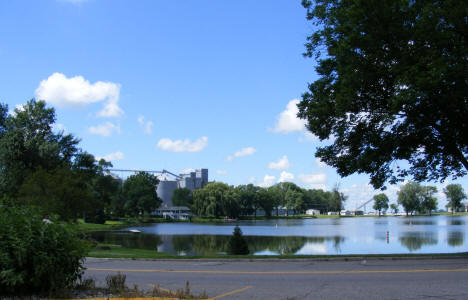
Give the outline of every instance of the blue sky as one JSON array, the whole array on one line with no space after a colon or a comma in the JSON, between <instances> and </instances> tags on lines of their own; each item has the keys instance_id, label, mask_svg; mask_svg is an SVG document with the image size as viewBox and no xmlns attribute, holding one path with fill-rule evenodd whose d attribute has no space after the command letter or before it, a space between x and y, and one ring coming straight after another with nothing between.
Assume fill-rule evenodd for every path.
<instances>
[{"instance_id":1,"label":"blue sky","mask_svg":"<svg viewBox=\"0 0 468 300\"><path fill-rule=\"evenodd\" d=\"M314 151L321 143L305 131L303 122L295 117L295 102L307 88L307 83L315 80L314 61L303 57L305 38L314 28L305 20L305 10L298 1L286 0L266 1L181 1L55 0L19 1L0 1L0 100L13 108L34 97L45 100L57 110L57 130L62 129L82 139L80 147L96 156L111 160L115 168L155 170L167 169L174 172L203 167L209 168L210 180L222 181L234 185L251 183L267 186L281 180L292 181L303 187L331 189L337 182L349 198L346 205L350 209L371 198L375 192L368 184L368 175L355 175L341 179L333 169L322 165L315 158ZM447 202L441 191L448 182L435 184L439 189L439 207ZM389 186L387 193L394 202L397 186ZM468 191L468 181L464 178L457 181Z\"/></svg>"}]
</instances>

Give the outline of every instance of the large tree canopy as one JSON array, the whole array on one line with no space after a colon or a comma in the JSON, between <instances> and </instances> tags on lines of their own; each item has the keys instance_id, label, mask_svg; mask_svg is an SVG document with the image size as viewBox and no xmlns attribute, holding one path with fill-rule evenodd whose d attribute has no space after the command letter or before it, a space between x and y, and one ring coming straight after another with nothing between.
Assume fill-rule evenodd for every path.
<instances>
[{"instance_id":1,"label":"large tree canopy","mask_svg":"<svg viewBox=\"0 0 468 300\"><path fill-rule=\"evenodd\" d=\"M306 119L308 129L322 140L331 139L333 144L317 149L316 156L329 165L335 167L340 175L345 176L355 173L369 173L374 188L382 188L387 181L394 183L408 176L418 181L461 177L467 174L468 164L468 75L468 55L466 47L468 2L455 0L439 1L406 0L388 1L303 0L303 4L307 9L307 18L313 21L315 32L307 39L305 56L316 58L318 64L316 68L319 78L310 84L299 105L299 117Z\"/></svg>"},{"instance_id":2,"label":"large tree canopy","mask_svg":"<svg viewBox=\"0 0 468 300\"><path fill-rule=\"evenodd\" d=\"M79 141L70 134L58 133L53 133L52 126L55 121L55 112L53 108L47 108L45 102L32 99L25 104L20 108L16 108L12 114L7 115L8 107L0 103L0 194L14 197L27 176L40 169L49 170L60 168L70 163L78 151L77 145Z\"/></svg>"}]
</instances>

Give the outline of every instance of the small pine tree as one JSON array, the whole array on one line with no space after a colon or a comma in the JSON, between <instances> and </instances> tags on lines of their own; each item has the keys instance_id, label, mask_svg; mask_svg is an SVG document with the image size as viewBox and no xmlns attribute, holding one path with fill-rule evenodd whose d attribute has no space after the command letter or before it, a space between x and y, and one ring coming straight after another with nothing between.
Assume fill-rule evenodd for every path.
<instances>
[{"instance_id":1,"label":"small pine tree","mask_svg":"<svg viewBox=\"0 0 468 300\"><path fill-rule=\"evenodd\" d=\"M240 255L244 255L249 254L248 244L247 243L246 239L242 236L242 232L240 228L236 225L234 229L233 234L230 239L228 245L228 252L229 254Z\"/></svg>"}]
</instances>

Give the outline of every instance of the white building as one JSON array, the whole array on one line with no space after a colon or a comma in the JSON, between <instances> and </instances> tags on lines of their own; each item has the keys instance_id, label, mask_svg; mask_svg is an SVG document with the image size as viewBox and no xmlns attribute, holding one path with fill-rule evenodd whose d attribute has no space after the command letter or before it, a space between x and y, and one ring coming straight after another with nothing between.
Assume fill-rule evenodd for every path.
<instances>
[{"instance_id":1,"label":"white building","mask_svg":"<svg viewBox=\"0 0 468 300\"><path fill-rule=\"evenodd\" d=\"M175 206L173 207L168 207L158 208L154 213L154 215L162 216L166 219L183 220L189 220L192 215L192 214L189 208L184 206Z\"/></svg>"},{"instance_id":2,"label":"white building","mask_svg":"<svg viewBox=\"0 0 468 300\"><path fill-rule=\"evenodd\" d=\"M314 216L316 215L320 215L320 210L314 209L307 209L306 211L306 215L310 215Z\"/></svg>"}]
</instances>

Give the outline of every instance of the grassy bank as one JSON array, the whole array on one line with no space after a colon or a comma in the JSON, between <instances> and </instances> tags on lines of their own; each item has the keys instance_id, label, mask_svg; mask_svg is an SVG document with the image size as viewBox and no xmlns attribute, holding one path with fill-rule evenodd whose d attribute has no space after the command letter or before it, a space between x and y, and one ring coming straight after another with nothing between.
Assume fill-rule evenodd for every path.
<instances>
[{"instance_id":1,"label":"grassy bank","mask_svg":"<svg viewBox=\"0 0 468 300\"><path fill-rule=\"evenodd\" d=\"M130 226L125 222L121 221L113 221L109 220L107 221L103 224L85 223L83 219L78 219L78 221L75 227L78 231L83 232L98 231L113 230L121 228L126 226Z\"/></svg>"}]
</instances>

